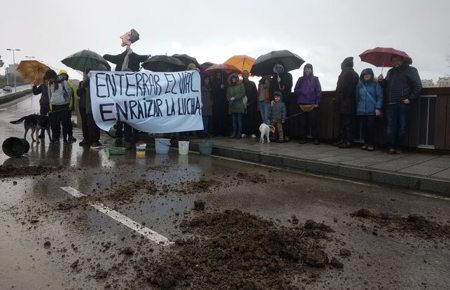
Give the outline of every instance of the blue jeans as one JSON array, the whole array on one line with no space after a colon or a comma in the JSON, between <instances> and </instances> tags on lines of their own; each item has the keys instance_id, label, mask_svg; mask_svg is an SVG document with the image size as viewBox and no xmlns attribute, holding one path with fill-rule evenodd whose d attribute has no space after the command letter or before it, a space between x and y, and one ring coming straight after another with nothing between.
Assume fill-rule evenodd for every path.
<instances>
[{"instance_id":1,"label":"blue jeans","mask_svg":"<svg viewBox=\"0 0 450 290\"><path fill-rule=\"evenodd\" d=\"M207 134L209 133L209 118L211 117L207 116L202 116L204 128L204 133Z\"/></svg>"},{"instance_id":2,"label":"blue jeans","mask_svg":"<svg viewBox=\"0 0 450 290\"><path fill-rule=\"evenodd\" d=\"M387 137L387 143L389 147L396 148L400 145L400 143L407 134L408 123L409 105L403 104L390 104L386 106L387 133L386 131Z\"/></svg>"},{"instance_id":3,"label":"blue jeans","mask_svg":"<svg viewBox=\"0 0 450 290\"><path fill-rule=\"evenodd\" d=\"M265 124L269 124L269 113L270 103L268 103L264 101L258 101L258 105L260 112L262 120Z\"/></svg>"},{"instance_id":4,"label":"blue jeans","mask_svg":"<svg viewBox=\"0 0 450 290\"><path fill-rule=\"evenodd\" d=\"M232 117L233 133L232 135L238 137L242 134L242 118L243 114L241 113L232 113Z\"/></svg>"}]
</instances>

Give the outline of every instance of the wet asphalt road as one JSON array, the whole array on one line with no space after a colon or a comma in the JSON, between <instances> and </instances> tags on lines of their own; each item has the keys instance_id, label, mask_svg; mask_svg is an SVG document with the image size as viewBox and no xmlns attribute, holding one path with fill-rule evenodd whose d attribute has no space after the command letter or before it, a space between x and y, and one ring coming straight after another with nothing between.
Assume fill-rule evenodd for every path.
<instances>
[{"instance_id":1,"label":"wet asphalt road","mask_svg":"<svg viewBox=\"0 0 450 290\"><path fill-rule=\"evenodd\" d=\"M0 289L79 289L104 288L105 282L91 277L97 267L106 269L111 266L111 255L115 254L114 250L128 246L132 247L144 239L145 246L157 256L160 246L90 206L76 208L69 210L55 210L58 204L75 199L61 188L69 186L88 196L101 196L115 185L135 180L153 180L158 184L177 184L181 181L214 180L221 182L219 186L210 192L186 194L174 191L163 195L138 195L128 202L101 199L104 205L172 240L183 236L177 226L179 221L188 216L195 200L204 199L208 210L240 209L286 225L293 214L302 222L308 218L328 224L335 230L333 242L328 245L327 251L335 252L344 247L352 252L351 257L343 259L344 270L329 269L309 288L349 288L448 289L450 284L450 241L427 241L411 235L389 232L381 228L373 235L374 224L366 223L367 231L361 227L362 221L350 217L350 213L362 208L399 215L419 214L442 224L450 223L450 200L404 190L298 173L217 158L193 155L179 156L175 153L165 157L148 153L145 159L139 158L132 152L125 156L108 156L104 149L84 150L77 145L50 147L46 144L34 145L27 157L20 159L10 159L1 152L0 164L60 166L65 167L47 176L6 178L0 184ZM23 126L8 124L9 121L37 111L37 97L30 97L0 108L0 142L10 136L22 136ZM232 178L239 172L264 174L268 183L237 182ZM78 272L69 266L78 259L83 262ZM124 273L118 280L128 278ZM43 247L48 240L50 247ZM113 247L105 247L109 242Z\"/></svg>"}]
</instances>

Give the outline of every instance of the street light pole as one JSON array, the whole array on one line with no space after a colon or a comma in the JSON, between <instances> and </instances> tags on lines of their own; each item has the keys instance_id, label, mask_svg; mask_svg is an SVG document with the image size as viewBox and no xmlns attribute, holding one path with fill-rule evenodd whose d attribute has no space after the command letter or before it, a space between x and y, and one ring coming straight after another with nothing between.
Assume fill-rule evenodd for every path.
<instances>
[{"instance_id":1,"label":"street light pole","mask_svg":"<svg viewBox=\"0 0 450 290\"><path fill-rule=\"evenodd\" d=\"M13 59L13 64L14 68L16 71L14 73L14 91L17 92L16 76L17 72L15 60L15 53L16 51L20 51L22 50L16 48L14 49L7 49L8 51L12 51Z\"/></svg>"}]
</instances>

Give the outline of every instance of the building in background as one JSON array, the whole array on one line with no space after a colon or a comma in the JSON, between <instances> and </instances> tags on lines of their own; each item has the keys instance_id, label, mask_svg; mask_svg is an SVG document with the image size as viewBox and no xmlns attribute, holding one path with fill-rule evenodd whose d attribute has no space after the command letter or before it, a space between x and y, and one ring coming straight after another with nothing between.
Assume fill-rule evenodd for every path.
<instances>
[{"instance_id":1,"label":"building in background","mask_svg":"<svg viewBox=\"0 0 450 290\"><path fill-rule=\"evenodd\" d=\"M433 80L431 79L422 79L421 82L422 82L422 86L426 88L431 87L435 87L435 84Z\"/></svg>"},{"instance_id":2,"label":"building in background","mask_svg":"<svg viewBox=\"0 0 450 290\"><path fill-rule=\"evenodd\" d=\"M437 82L437 87L450 87L450 77L440 77Z\"/></svg>"}]
</instances>

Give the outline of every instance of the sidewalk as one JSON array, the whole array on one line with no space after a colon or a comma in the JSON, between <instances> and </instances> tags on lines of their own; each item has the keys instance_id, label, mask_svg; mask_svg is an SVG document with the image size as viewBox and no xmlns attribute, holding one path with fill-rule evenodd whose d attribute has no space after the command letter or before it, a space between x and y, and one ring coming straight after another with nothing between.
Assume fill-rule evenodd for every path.
<instances>
[{"instance_id":1,"label":"sidewalk","mask_svg":"<svg viewBox=\"0 0 450 290\"><path fill-rule=\"evenodd\" d=\"M410 152L400 154L390 155L383 151L366 152L357 147L349 149L340 149L327 144L316 145L310 144L301 144L297 142L260 144L258 139L246 139L238 140L226 138L213 138L213 154L220 156L280 167L290 168L315 173L342 177L373 182L419 190L428 191L450 196L450 155ZM191 150L198 151L198 140L193 140Z\"/></svg>"}]
</instances>

